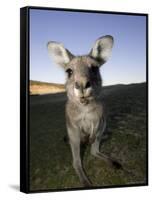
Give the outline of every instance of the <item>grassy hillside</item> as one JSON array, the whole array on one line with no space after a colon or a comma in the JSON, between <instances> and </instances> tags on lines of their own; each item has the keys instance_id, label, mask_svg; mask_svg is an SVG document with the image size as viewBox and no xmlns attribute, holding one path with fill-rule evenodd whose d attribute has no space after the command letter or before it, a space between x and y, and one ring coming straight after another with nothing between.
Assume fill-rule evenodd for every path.
<instances>
[{"instance_id":1,"label":"grassy hillside","mask_svg":"<svg viewBox=\"0 0 152 200\"><path fill-rule=\"evenodd\" d=\"M48 82L32 81L31 79L30 84L30 94L33 95L37 95L46 94L53 93L64 92L65 90L64 86L63 84L47 83Z\"/></svg>"},{"instance_id":2,"label":"grassy hillside","mask_svg":"<svg viewBox=\"0 0 152 200\"><path fill-rule=\"evenodd\" d=\"M92 181L94 186L108 186L130 184L144 184L146 181L146 115L146 86L145 82L140 84L120 85L103 88L103 100L106 105L108 114L107 125L107 133L110 137L101 145L101 151L117 159L127 171L113 169L104 162L90 155L90 147L87 148L84 158L84 166L89 177ZM57 189L82 187L76 174L72 166L72 158L69 145L65 143L63 139L66 133L64 110L66 99L65 93L59 93L61 94L56 94L40 96L30 96L30 189L32 190Z\"/></svg>"}]
</instances>

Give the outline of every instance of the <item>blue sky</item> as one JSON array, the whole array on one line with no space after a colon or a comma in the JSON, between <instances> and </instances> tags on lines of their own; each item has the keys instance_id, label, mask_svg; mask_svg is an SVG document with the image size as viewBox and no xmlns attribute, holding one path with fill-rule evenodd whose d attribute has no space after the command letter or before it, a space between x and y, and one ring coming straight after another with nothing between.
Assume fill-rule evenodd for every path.
<instances>
[{"instance_id":1,"label":"blue sky","mask_svg":"<svg viewBox=\"0 0 152 200\"><path fill-rule=\"evenodd\" d=\"M65 83L65 75L63 69L55 64L49 57L46 45L48 41L56 41L60 42L75 55L87 54L90 50L97 38L104 35L112 35L114 38L114 45L111 57L100 69L103 80L103 85L110 85L124 83L124 84L142 82L146 81L146 16L141 16L119 15L113 14L87 13L46 10L32 9L30 11L30 79L35 80L48 82L61 83Z\"/></svg>"}]
</instances>

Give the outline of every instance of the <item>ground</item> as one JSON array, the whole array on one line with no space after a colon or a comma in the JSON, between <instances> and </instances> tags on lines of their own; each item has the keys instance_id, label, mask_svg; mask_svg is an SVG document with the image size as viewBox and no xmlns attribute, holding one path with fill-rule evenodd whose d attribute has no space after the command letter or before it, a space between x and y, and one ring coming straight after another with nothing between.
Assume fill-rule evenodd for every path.
<instances>
[{"instance_id":1,"label":"ground","mask_svg":"<svg viewBox=\"0 0 152 200\"><path fill-rule=\"evenodd\" d=\"M90 147L87 148L84 158L84 167L86 170L87 174L92 181L94 186L111 186L137 184L146 184L147 178L146 176L147 172L147 134L146 121L147 123L146 104L146 86L145 82L140 84L120 85L105 87L103 90L103 100L107 108L108 117L107 120L107 132L108 138L101 146L101 151L111 156L119 161L123 166L125 170L111 168L105 162L93 157L90 153ZM82 187L76 174L72 166L72 156L69 144L64 141L64 136L66 135L65 118L65 110L66 94L64 93L57 94L30 96L30 190L32 191L54 189L61 189Z\"/></svg>"}]
</instances>

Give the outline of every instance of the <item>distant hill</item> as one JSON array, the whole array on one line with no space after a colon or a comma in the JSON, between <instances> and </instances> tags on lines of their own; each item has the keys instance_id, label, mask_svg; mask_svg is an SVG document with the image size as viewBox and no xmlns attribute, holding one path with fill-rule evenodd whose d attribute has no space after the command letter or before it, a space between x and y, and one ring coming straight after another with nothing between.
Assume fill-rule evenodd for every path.
<instances>
[{"instance_id":1,"label":"distant hill","mask_svg":"<svg viewBox=\"0 0 152 200\"><path fill-rule=\"evenodd\" d=\"M65 92L65 88L64 84L50 83L46 82L36 81L30 80L30 95L38 95L49 94L60 93ZM103 87L102 91L104 96L114 93L119 92L122 90L128 89L127 90L135 87L136 89L140 86L145 86L145 83L133 83L131 84L119 84L107 86L103 86Z\"/></svg>"},{"instance_id":2,"label":"distant hill","mask_svg":"<svg viewBox=\"0 0 152 200\"><path fill-rule=\"evenodd\" d=\"M63 84L50 83L38 81L35 81L31 80L30 83L30 94L33 95L49 94L63 92L65 91L65 88Z\"/></svg>"},{"instance_id":3,"label":"distant hill","mask_svg":"<svg viewBox=\"0 0 152 200\"><path fill-rule=\"evenodd\" d=\"M103 87L102 92L103 96L115 94L126 93L131 90L131 91L136 90L133 92L135 92L139 90L143 90L143 87L145 90L146 84L145 82L140 82L142 83L138 83L124 84L118 84L106 86Z\"/></svg>"}]
</instances>

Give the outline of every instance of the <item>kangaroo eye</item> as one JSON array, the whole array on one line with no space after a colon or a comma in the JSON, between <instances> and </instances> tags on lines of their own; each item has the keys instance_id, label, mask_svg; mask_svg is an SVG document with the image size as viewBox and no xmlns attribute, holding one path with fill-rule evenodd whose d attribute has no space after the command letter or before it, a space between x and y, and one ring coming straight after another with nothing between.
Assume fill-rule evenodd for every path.
<instances>
[{"instance_id":1,"label":"kangaroo eye","mask_svg":"<svg viewBox=\"0 0 152 200\"><path fill-rule=\"evenodd\" d=\"M71 68L69 68L66 70L66 74L67 72L69 79L73 73L73 72Z\"/></svg>"},{"instance_id":2,"label":"kangaroo eye","mask_svg":"<svg viewBox=\"0 0 152 200\"><path fill-rule=\"evenodd\" d=\"M94 74L98 74L97 73L99 69L100 68L96 66L92 66L91 69L91 70Z\"/></svg>"}]
</instances>

